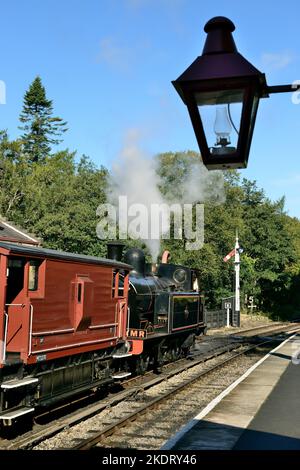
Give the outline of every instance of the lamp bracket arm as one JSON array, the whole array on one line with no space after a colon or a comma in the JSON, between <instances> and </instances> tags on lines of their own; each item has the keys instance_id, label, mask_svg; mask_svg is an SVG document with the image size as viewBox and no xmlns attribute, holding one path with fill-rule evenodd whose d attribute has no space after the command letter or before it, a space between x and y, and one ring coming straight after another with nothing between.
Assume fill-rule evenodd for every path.
<instances>
[{"instance_id":1,"label":"lamp bracket arm","mask_svg":"<svg viewBox=\"0 0 300 470\"><path fill-rule=\"evenodd\" d=\"M271 86L267 86L266 91L267 94L279 93L294 92L300 89L300 82L298 82L293 84L287 85L281 85Z\"/></svg>"}]
</instances>

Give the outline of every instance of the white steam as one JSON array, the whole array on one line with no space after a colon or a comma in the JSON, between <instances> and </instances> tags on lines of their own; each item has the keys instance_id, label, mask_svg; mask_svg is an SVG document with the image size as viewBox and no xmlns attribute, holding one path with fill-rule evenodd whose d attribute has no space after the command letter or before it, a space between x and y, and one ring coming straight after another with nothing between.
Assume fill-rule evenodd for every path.
<instances>
[{"instance_id":1,"label":"white steam","mask_svg":"<svg viewBox=\"0 0 300 470\"><path fill-rule=\"evenodd\" d=\"M127 212L128 228L128 235L134 239L140 238L149 249L153 261L156 262L160 251L160 240L163 234L170 229L170 213L169 209L170 204L191 204L197 202L208 202L221 203L225 201L224 182L222 171L208 172L200 160L196 158L193 164L188 166L189 170L183 174L181 187L172 185L168 188L166 194L162 195L159 189L160 184L166 191L165 184L157 173L157 160L150 157L138 147L139 131L134 129L128 132L125 140L125 144L119 156L112 166L111 174L108 186L107 197L109 203L114 205L118 212L119 196L126 196L128 209L141 205L146 208L148 216L148 233L141 229L138 237L137 222L130 223L135 211ZM157 218L151 217L151 208L158 204L163 217ZM174 166L174 173L177 167Z\"/></svg>"}]
</instances>

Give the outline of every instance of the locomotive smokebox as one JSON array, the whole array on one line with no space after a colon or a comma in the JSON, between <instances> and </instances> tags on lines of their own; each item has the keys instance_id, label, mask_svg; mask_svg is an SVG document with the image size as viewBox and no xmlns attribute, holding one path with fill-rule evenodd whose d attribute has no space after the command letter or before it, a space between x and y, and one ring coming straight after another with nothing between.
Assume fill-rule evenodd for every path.
<instances>
[{"instance_id":1,"label":"locomotive smokebox","mask_svg":"<svg viewBox=\"0 0 300 470\"><path fill-rule=\"evenodd\" d=\"M123 242L119 241L113 241L107 243L107 258L113 260L118 261L122 261L122 257L123 251L125 245Z\"/></svg>"},{"instance_id":2,"label":"locomotive smokebox","mask_svg":"<svg viewBox=\"0 0 300 470\"><path fill-rule=\"evenodd\" d=\"M145 272L145 256L144 252L140 249L136 248L132 248L128 250L127 250L124 256L124 262L128 264L133 266L133 271L140 275L144 276Z\"/></svg>"}]
</instances>

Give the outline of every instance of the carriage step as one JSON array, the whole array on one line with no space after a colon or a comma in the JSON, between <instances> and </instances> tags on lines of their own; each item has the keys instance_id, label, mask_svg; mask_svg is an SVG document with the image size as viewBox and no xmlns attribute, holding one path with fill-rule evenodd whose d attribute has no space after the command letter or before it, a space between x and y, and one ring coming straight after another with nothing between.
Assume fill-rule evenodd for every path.
<instances>
[{"instance_id":1,"label":"carriage step","mask_svg":"<svg viewBox=\"0 0 300 470\"><path fill-rule=\"evenodd\" d=\"M11 389L19 387L23 387L38 382L38 378L28 377L27 378L19 379L13 379L2 383L1 386L2 389Z\"/></svg>"},{"instance_id":2,"label":"carriage step","mask_svg":"<svg viewBox=\"0 0 300 470\"><path fill-rule=\"evenodd\" d=\"M19 407L12 410L9 410L0 412L0 419L5 423L3 424L11 425L13 420L17 418L26 414L31 413L36 409L32 407L26 407L22 406L24 407Z\"/></svg>"},{"instance_id":3,"label":"carriage step","mask_svg":"<svg viewBox=\"0 0 300 470\"><path fill-rule=\"evenodd\" d=\"M127 377L131 375L131 373L129 372L118 372L112 375L113 380L114 379L122 379Z\"/></svg>"},{"instance_id":4,"label":"carriage step","mask_svg":"<svg viewBox=\"0 0 300 470\"><path fill-rule=\"evenodd\" d=\"M132 356L132 353L122 353L120 354L113 354L112 358L113 357L115 359L125 358L128 357Z\"/></svg>"}]
</instances>

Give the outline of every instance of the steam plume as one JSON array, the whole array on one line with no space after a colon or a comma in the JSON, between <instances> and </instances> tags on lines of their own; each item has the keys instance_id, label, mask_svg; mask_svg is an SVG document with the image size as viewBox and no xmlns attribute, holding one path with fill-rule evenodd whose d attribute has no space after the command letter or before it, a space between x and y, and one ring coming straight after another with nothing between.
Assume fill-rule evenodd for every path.
<instances>
[{"instance_id":1,"label":"steam plume","mask_svg":"<svg viewBox=\"0 0 300 470\"><path fill-rule=\"evenodd\" d=\"M140 237L148 247L154 262L156 262L160 251L160 236L169 229L170 223L169 211L167 209L159 221L150 220L151 208L155 204L161 205L161 212L164 212L163 205L178 204L182 205L208 201L218 203L222 203L225 199L223 175L221 171L208 172L198 158L190 167L182 179L180 187L169 187L163 196L158 187L163 183L157 172L157 160L151 158L139 148L138 143L140 135L138 129L132 129L127 133L124 146L117 160L113 164L107 194L108 201L118 209L119 196L127 196L128 208L134 204L141 204L147 208L149 233L155 233L159 235L153 238L153 236L143 237L142 233ZM128 227L128 233L131 238L138 238L132 230L129 222ZM153 223L159 225L153 227Z\"/></svg>"}]
</instances>

